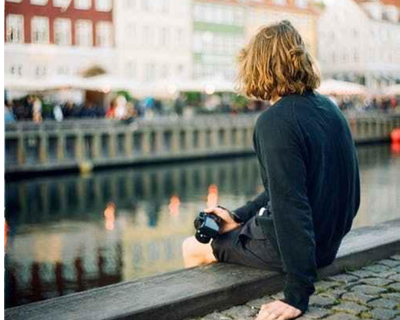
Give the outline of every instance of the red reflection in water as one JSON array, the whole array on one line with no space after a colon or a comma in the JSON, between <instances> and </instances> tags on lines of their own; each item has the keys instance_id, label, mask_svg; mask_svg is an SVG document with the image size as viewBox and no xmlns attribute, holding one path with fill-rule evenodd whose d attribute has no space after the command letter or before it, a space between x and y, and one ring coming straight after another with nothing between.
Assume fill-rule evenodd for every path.
<instances>
[{"instance_id":1,"label":"red reflection in water","mask_svg":"<svg viewBox=\"0 0 400 320\"><path fill-rule=\"evenodd\" d=\"M4 249L6 249L7 244L7 240L9 229L7 222L8 221L5 221L4 226Z\"/></svg>"},{"instance_id":2,"label":"red reflection in water","mask_svg":"<svg viewBox=\"0 0 400 320\"><path fill-rule=\"evenodd\" d=\"M400 144L400 128L393 129L391 133L391 139L394 144Z\"/></svg>"},{"instance_id":3,"label":"red reflection in water","mask_svg":"<svg viewBox=\"0 0 400 320\"><path fill-rule=\"evenodd\" d=\"M393 142L391 145L391 150L392 154L399 155L400 155L400 142Z\"/></svg>"},{"instance_id":4,"label":"red reflection in water","mask_svg":"<svg viewBox=\"0 0 400 320\"><path fill-rule=\"evenodd\" d=\"M215 184L211 184L209 187L208 191L207 202L207 206L210 207L216 206L218 203L218 188Z\"/></svg>"},{"instance_id":5,"label":"red reflection in water","mask_svg":"<svg viewBox=\"0 0 400 320\"><path fill-rule=\"evenodd\" d=\"M113 202L109 202L104 212L105 220L105 228L110 231L114 230L115 214L115 209L116 207L114 203Z\"/></svg>"},{"instance_id":6,"label":"red reflection in water","mask_svg":"<svg viewBox=\"0 0 400 320\"><path fill-rule=\"evenodd\" d=\"M179 197L177 196L172 196L170 200L169 209L169 214L172 216L178 216L179 214L179 207L181 203Z\"/></svg>"}]
</instances>

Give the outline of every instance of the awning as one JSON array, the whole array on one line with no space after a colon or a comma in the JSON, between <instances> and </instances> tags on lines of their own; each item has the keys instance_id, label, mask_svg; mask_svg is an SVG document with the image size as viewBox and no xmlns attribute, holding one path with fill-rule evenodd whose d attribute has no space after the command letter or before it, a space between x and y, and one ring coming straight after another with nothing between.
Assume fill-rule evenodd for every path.
<instances>
[{"instance_id":1,"label":"awning","mask_svg":"<svg viewBox=\"0 0 400 320\"><path fill-rule=\"evenodd\" d=\"M334 94L339 95L363 95L367 94L367 89L365 86L355 83L345 81L341 81L332 79L327 79L329 80L322 81L320 87L316 90L322 94L330 95Z\"/></svg>"},{"instance_id":2,"label":"awning","mask_svg":"<svg viewBox=\"0 0 400 320\"><path fill-rule=\"evenodd\" d=\"M394 85L387 87L383 89L383 94L386 95L400 95L400 84L395 84L397 85Z\"/></svg>"},{"instance_id":3,"label":"awning","mask_svg":"<svg viewBox=\"0 0 400 320\"><path fill-rule=\"evenodd\" d=\"M4 86L6 90L37 91L45 91L70 88L75 89L89 90L107 92L111 91L126 90L133 92L137 92L141 90L141 86L140 84L129 79L120 78L108 75L102 75L100 76L85 78L78 76L58 76L40 79L34 79L11 77L5 77L5 82Z\"/></svg>"}]
</instances>

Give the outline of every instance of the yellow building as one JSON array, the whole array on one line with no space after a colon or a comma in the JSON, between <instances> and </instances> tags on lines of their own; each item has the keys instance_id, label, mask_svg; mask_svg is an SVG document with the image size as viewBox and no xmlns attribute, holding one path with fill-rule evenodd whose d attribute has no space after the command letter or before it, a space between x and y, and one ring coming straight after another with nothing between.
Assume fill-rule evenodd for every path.
<instances>
[{"instance_id":1,"label":"yellow building","mask_svg":"<svg viewBox=\"0 0 400 320\"><path fill-rule=\"evenodd\" d=\"M295 26L302 36L309 50L313 56L317 58L317 45L318 41L317 36L318 31L317 27L319 13L317 9L313 7L311 7L307 0L253 0L245 2L247 7L246 36L246 41L248 41L257 31L260 27L281 21L285 19L290 21Z\"/></svg>"}]
</instances>

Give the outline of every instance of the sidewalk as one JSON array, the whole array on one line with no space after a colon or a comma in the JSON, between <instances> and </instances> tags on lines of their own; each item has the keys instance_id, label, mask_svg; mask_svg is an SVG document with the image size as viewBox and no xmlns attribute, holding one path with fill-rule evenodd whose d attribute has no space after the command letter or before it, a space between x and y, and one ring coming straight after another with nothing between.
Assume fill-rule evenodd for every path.
<instances>
[{"instance_id":1,"label":"sidewalk","mask_svg":"<svg viewBox=\"0 0 400 320\"><path fill-rule=\"evenodd\" d=\"M364 319L387 320L400 320L400 253L387 259L379 261L354 271L349 270L343 273L323 280L315 283L316 291L310 300L309 311L297 320L321 319L332 320L353 320ZM215 312L204 317L196 318L191 320L247 320L254 319L258 312L262 304L278 299L282 298L282 292L275 295L268 296L255 300L251 301L244 305L238 306L219 312Z\"/></svg>"}]
</instances>

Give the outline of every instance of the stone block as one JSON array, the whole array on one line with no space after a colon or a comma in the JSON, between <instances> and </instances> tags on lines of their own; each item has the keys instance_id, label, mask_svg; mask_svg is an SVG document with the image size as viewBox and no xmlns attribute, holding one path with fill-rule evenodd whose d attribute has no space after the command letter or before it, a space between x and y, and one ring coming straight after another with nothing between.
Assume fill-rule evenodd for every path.
<instances>
[{"instance_id":1,"label":"stone block","mask_svg":"<svg viewBox=\"0 0 400 320\"><path fill-rule=\"evenodd\" d=\"M245 305L249 306L251 308L256 309L260 309L263 304L266 304L270 302L271 302L275 301L269 297L266 297L262 298L250 301Z\"/></svg>"},{"instance_id":2,"label":"stone block","mask_svg":"<svg viewBox=\"0 0 400 320\"><path fill-rule=\"evenodd\" d=\"M335 299L318 295L314 295L310 297L309 305L314 306L327 307L335 304Z\"/></svg>"},{"instance_id":3,"label":"stone block","mask_svg":"<svg viewBox=\"0 0 400 320\"><path fill-rule=\"evenodd\" d=\"M389 271L390 268L386 266L377 264L372 264L374 265L367 266L363 268L363 270L368 271L374 272L375 273L379 273L387 271Z\"/></svg>"},{"instance_id":4,"label":"stone block","mask_svg":"<svg viewBox=\"0 0 400 320\"><path fill-rule=\"evenodd\" d=\"M379 320L390 320L397 316L398 314L398 312L396 311L384 309L372 309L370 313L373 318Z\"/></svg>"},{"instance_id":5,"label":"stone block","mask_svg":"<svg viewBox=\"0 0 400 320\"><path fill-rule=\"evenodd\" d=\"M329 290L328 290L319 294L322 296L324 296L329 297L334 299L338 299L344 294L349 291L343 289L337 288L339 289Z\"/></svg>"},{"instance_id":6,"label":"stone block","mask_svg":"<svg viewBox=\"0 0 400 320\"><path fill-rule=\"evenodd\" d=\"M353 287L350 289L354 292L360 292L366 294L374 295L386 292L386 289L379 287L368 285L357 285Z\"/></svg>"},{"instance_id":7,"label":"stone block","mask_svg":"<svg viewBox=\"0 0 400 320\"><path fill-rule=\"evenodd\" d=\"M397 308L398 302L393 300L391 300L384 298L380 298L382 299L375 300L369 303L368 305L375 308L392 309L392 310Z\"/></svg>"},{"instance_id":8,"label":"stone block","mask_svg":"<svg viewBox=\"0 0 400 320\"><path fill-rule=\"evenodd\" d=\"M220 313L216 312L213 313L208 315L202 318L199 319L201 320L232 320L231 318L224 315Z\"/></svg>"},{"instance_id":9,"label":"stone block","mask_svg":"<svg viewBox=\"0 0 400 320\"><path fill-rule=\"evenodd\" d=\"M358 280L358 277L354 276L355 275L345 274L340 274L335 276L329 277L330 280L346 284L348 284L352 282L354 282Z\"/></svg>"},{"instance_id":10,"label":"stone block","mask_svg":"<svg viewBox=\"0 0 400 320\"><path fill-rule=\"evenodd\" d=\"M368 302L374 299L374 296L367 295L361 292L350 292L343 295L342 295L341 299L349 301L351 301L366 305L367 305Z\"/></svg>"},{"instance_id":11,"label":"stone block","mask_svg":"<svg viewBox=\"0 0 400 320\"><path fill-rule=\"evenodd\" d=\"M344 313L337 313L329 317L324 319L328 320L359 320L359 318L353 315Z\"/></svg>"},{"instance_id":12,"label":"stone block","mask_svg":"<svg viewBox=\"0 0 400 320\"><path fill-rule=\"evenodd\" d=\"M383 278L369 278L365 279L362 279L360 282L365 284L379 287L383 287L389 285L387 284L394 283L392 282L394 281Z\"/></svg>"},{"instance_id":13,"label":"stone block","mask_svg":"<svg viewBox=\"0 0 400 320\"><path fill-rule=\"evenodd\" d=\"M257 315L258 311L259 310L253 309L245 305L242 306L236 306L221 312L222 315L229 317L233 319L248 320L253 320L256 315Z\"/></svg>"},{"instance_id":14,"label":"stone block","mask_svg":"<svg viewBox=\"0 0 400 320\"><path fill-rule=\"evenodd\" d=\"M297 319L299 320L303 320L320 319L324 318L332 313L328 310L321 308L314 307L310 307L309 309L304 315Z\"/></svg>"},{"instance_id":15,"label":"stone block","mask_svg":"<svg viewBox=\"0 0 400 320\"><path fill-rule=\"evenodd\" d=\"M397 282L400 282L400 274L395 274L388 277L390 278L388 279L393 280Z\"/></svg>"},{"instance_id":16,"label":"stone block","mask_svg":"<svg viewBox=\"0 0 400 320\"><path fill-rule=\"evenodd\" d=\"M340 304L333 307L332 310L342 312L348 313L356 315L360 314L362 312L369 310L369 309L356 303L352 302L344 302Z\"/></svg>"},{"instance_id":17,"label":"stone block","mask_svg":"<svg viewBox=\"0 0 400 320\"><path fill-rule=\"evenodd\" d=\"M319 281L315 283L315 287L317 292L320 291L324 291L340 285L339 283L332 281Z\"/></svg>"},{"instance_id":18,"label":"stone block","mask_svg":"<svg viewBox=\"0 0 400 320\"><path fill-rule=\"evenodd\" d=\"M398 292L400 292L400 283L395 283L390 285L387 287Z\"/></svg>"},{"instance_id":19,"label":"stone block","mask_svg":"<svg viewBox=\"0 0 400 320\"><path fill-rule=\"evenodd\" d=\"M384 298L385 298L396 301L400 303L400 293L388 293L380 295Z\"/></svg>"},{"instance_id":20,"label":"stone block","mask_svg":"<svg viewBox=\"0 0 400 320\"><path fill-rule=\"evenodd\" d=\"M364 278L373 277L377 275L374 272L362 270L357 270L355 271L351 271L347 273L353 275L354 275L360 278Z\"/></svg>"},{"instance_id":21,"label":"stone block","mask_svg":"<svg viewBox=\"0 0 400 320\"><path fill-rule=\"evenodd\" d=\"M380 261L379 260L379 264L380 264L390 267L396 267L400 265L400 260L385 259Z\"/></svg>"}]
</instances>

